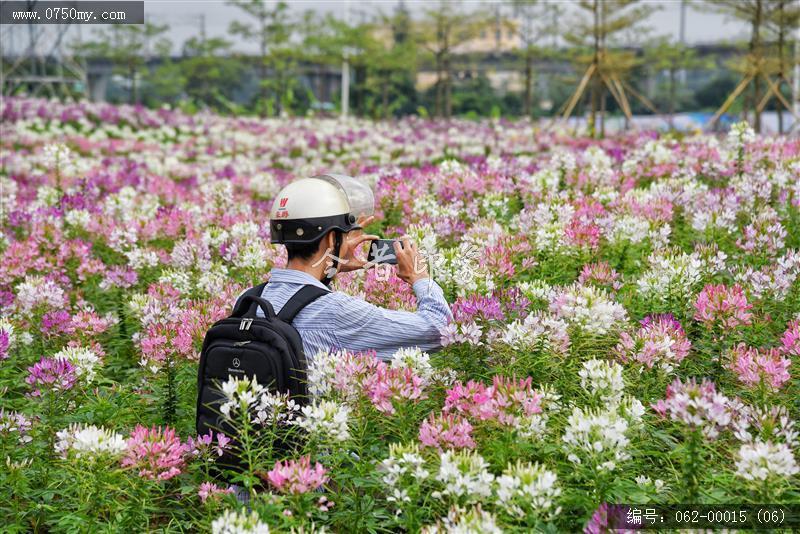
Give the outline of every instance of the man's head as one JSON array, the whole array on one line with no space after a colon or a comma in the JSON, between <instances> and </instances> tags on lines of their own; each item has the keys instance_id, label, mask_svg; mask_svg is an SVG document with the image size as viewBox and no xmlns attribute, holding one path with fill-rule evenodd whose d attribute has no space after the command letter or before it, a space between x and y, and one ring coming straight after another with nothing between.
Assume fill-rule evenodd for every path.
<instances>
[{"instance_id":1,"label":"man's head","mask_svg":"<svg viewBox=\"0 0 800 534\"><path fill-rule=\"evenodd\" d=\"M288 260L291 261L295 260L307 263L313 263L321 257L324 257L327 250L333 250L335 243L335 234L338 230L334 230L329 232L316 242L310 243L289 243L285 244Z\"/></svg>"},{"instance_id":2,"label":"man's head","mask_svg":"<svg viewBox=\"0 0 800 534\"><path fill-rule=\"evenodd\" d=\"M357 222L359 217L372 215L374 208L374 196L369 186L349 176L330 174L296 180L285 187L279 192L273 204L270 217L271 233L271 243L285 244L290 262L294 261L315 263L332 254L335 268L344 234L360 227Z\"/></svg>"}]
</instances>

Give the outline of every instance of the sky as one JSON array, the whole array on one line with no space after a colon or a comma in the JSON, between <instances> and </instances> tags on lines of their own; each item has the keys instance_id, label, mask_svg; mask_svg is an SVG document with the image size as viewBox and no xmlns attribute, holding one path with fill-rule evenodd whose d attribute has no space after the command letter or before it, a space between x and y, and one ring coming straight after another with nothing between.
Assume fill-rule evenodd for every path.
<instances>
[{"instance_id":1,"label":"sky","mask_svg":"<svg viewBox=\"0 0 800 534\"><path fill-rule=\"evenodd\" d=\"M174 43L180 43L198 32L204 15L207 37L221 36L234 40L237 49L243 51L255 50L255 46L232 38L227 31L230 23L235 20L247 20L242 11L220 0L145 0L145 14L154 21L169 22L172 27L171 37ZM699 11L689 6L686 19L686 41L691 44L748 39L748 26L742 22L728 19L723 15ZM397 4L396 0L291 0L289 4L294 11L314 10L320 12L332 12L343 16L349 4L351 14L356 21L359 12L371 12L379 9L390 13ZM644 0L648 3L657 5L660 9L651 16L646 24L653 29L652 35L679 37L681 0ZM420 13L432 3L428 0L405 0L405 4L413 16ZM491 6L497 3L491 1L465 0L460 4L468 9ZM569 9L574 0L560 0L561 4ZM567 28L570 19L567 13L561 23Z\"/></svg>"},{"instance_id":2,"label":"sky","mask_svg":"<svg viewBox=\"0 0 800 534\"><path fill-rule=\"evenodd\" d=\"M173 52L179 52L184 41L193 36L199 35L201 27L204 23L207 37L225 37L233 42L235 51L253 52L257 49L256 45L228 33L229 24L236 20L247 21L248 17L244 12L222 0L145 0L145 15L148 21L170 25L169 37L173 44ZM708 43L723 41L747 40L749 28L743 22L729 19L722 15L700 11L690 6L687 10L686 25L686 40L689 44ZM321 13L333 13L343 17L348 7L355 22L361 14L380 10L391 13L399 0L288 0L291 9L297 13L307 10L314 10ZM651 4L657 5L660 9L650 16L646 23L652 30L650 35L671 37L677 40L679 36L681 0L643 0ZM7 33L4 25L5 38L1 41L6 53L20 52L24 47L24 27L20 26L14 29L14 34ZM432 0L404 0L412 16L420 15ZM487 8L496 5L494 0L464 0L460 4L465 9ZM567 32L571 17L570 12L574 13L574 0L556 0L568 9L559 22ZM92 28L84 26L79 30L84 40L90 36Z\"/></svg>"}]
</instances>

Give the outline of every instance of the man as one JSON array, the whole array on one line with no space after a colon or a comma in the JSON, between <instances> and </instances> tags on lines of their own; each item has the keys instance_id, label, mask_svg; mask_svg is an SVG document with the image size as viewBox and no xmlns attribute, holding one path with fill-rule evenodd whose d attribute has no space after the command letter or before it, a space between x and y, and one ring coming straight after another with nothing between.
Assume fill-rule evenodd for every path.
<instances>
[{"instance_id":1,"label":"man","mask_svg":"<svg viewBox=\"0 0 800 534\"><path fill-rule=\"evenodd\" d=\"M286 245L288 257L287 269L273 268L261 296L272 304L277 314L295 293L308 284L325 289L337 272L347 272L363 268L367 262L355 256L362 244L379 237L363 234L361 228L373 221L374 199L371 189L365 184L351 177L340 175L323 175L298 180L284 187L277 196L271 211L271 242ZM417 298L417 312L398 311L382 308L341 292L330 292L309 303L296 315L293 324L301 336L306 357L311 357L318 352L339 349L355 352L373 350L380 359L388 359L400 347L417 347L428 352L441 348L440 331L453 317L439 285L430 278L427 267L416 245L407 236L394 243L397 260L397 275L411 285Z\"/></svg>"}]
</instances>

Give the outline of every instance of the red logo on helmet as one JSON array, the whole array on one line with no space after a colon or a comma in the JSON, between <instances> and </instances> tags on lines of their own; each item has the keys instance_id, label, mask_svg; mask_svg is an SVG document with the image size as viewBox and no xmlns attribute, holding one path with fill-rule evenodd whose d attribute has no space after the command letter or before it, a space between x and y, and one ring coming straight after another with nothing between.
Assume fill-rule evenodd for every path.
<instances>
[{"instance_id":1,"label":"red logo on helmet","mask_svg":"<svg viewBox=\"0 0 800 534\"><path fill-rule=\"evenodd\" d=\"M286 206L288 199L288 197L284 197L280 199L280 207L283 208Z\"/></svg>"}]
</instances>

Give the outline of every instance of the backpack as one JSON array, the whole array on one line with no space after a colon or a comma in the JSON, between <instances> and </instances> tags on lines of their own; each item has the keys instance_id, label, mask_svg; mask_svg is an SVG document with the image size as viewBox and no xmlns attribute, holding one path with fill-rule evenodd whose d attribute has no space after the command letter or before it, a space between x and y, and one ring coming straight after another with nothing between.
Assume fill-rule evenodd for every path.
<instances>
[{"instance_id":1,"label":"backpack","mask_svg":"<svg viewBox=\"0 0 800 534\"><path fill-rule=\"evenodd\" d=\"M196 429L199 435L204 435L210 430L224 433L236 444L237 440L232 427L224 421L218 409L226 399L218 387L231 377L255 377L258 383L274 392L288 393L296 403L302 405L307 403L306 361L300 336L291 323L304 307L330 291L311 285L305 285L288 300L279 314L275 313L272 305L260 296L267 283L263 283L248 290L239 297L230 316L213 324L206 334L201 351L198 372L198 394L196 410ZM236 469L240 465L235 453L227 452L217 461L218 465ZM256 311L260 307L265 317L256 317Z\"/></svg>"}]
</instances>

